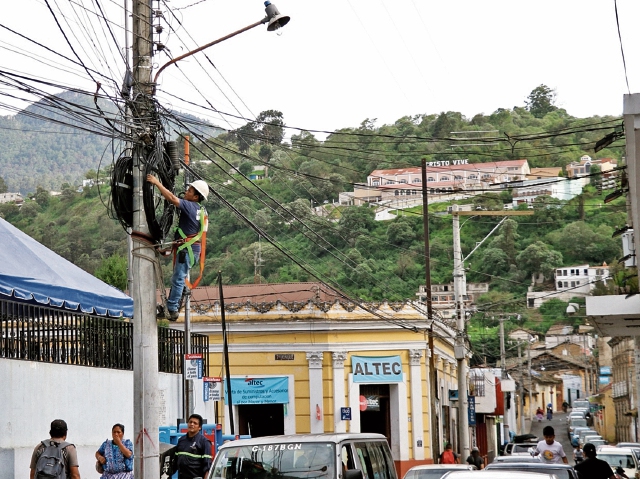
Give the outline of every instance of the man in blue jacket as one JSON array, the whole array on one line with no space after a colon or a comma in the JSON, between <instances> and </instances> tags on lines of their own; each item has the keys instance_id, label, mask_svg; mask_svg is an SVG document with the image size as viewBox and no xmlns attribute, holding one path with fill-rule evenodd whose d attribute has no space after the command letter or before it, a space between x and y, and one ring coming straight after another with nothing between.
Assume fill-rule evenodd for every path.
<instances>
[{"instance_id":1,"label":"man in blue jacket","mask_svg":"<svg viewBox=\"0 0 640 479\"><path fill-rule=\"evenodd\" d=\"M174 459L173 472L177 470L179 479L194 479L198 478L207 479L212 457L211 452L211 442L201 434L203 418L197 414L193 414L188 418L187 429L187 433L183 436L179 438L176 448Z\"/></svg>"}]
</instances>

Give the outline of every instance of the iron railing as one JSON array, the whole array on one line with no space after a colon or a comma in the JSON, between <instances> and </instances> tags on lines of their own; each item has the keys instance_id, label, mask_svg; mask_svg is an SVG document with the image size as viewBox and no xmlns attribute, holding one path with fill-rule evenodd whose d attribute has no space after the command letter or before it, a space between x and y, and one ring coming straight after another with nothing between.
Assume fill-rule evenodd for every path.
<instances>
[{"instance_id":1,"label":"iron railing","mask_svg":"<svg viewBox=\"0 0 640 479\"><path fill-rule=\"evenodd\" d=\"M0 299L0 358L2 358L127 370L133 370L133 324L126 321L30 304ZM184 348L184 331L158 327L159 371L170 373L182 373ZM208 336L191 333L192 353L202 353L204 360L204 373L208 376Z\"/></svg>"}]
</instances>

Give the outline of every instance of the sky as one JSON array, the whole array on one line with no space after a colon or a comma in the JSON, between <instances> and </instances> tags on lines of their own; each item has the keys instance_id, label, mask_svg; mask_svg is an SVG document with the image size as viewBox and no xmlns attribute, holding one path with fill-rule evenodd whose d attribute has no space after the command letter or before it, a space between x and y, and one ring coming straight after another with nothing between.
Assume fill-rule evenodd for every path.
<instances>
[{"instance_id":1,"label":"sky","mask_svg":"<svg viewBox=\"0 0 640 479\"><path fill-rule=\"evenodd\" d=\"M621 39L626 61L626 79L613 0L444 0L328 0L313 2L306 0L275 0L280 12L292 18L279 32L268 32L262 25L209 48L206 53L213 66L201 52L162 71L156 95L163 105L204 118L224 128L236 128L247 122L222 113L253 119L263 110L281 110L287 126L309 130L328 131L359 126L365 119L376 120L376 125L390 124L405 116L457 111L470 118L479 113L489 114L498 109L524 105L529 92L542 83L557 91L556 104L574 116L621 115L623 93L640 91L640 1L617 0ZM125 46L123 0L98 0L119 46L105 29L97 26L95 0L24 0L4 4L0 24L0 69L94 92L95 84L80 68L7 30L11 29L69 57L74 57L51 13L50 6L78 56L91 67L121 84L124 61L118 56ZM163 12L163 31L158 38L168 49L154 57L154 70L176 56L256 22L265 16L263 2L252 0L175 0L154 2ZM13 113L7 106L22 108L34 98L0 84L0 115Z\"/></svg>"}]
</instances>

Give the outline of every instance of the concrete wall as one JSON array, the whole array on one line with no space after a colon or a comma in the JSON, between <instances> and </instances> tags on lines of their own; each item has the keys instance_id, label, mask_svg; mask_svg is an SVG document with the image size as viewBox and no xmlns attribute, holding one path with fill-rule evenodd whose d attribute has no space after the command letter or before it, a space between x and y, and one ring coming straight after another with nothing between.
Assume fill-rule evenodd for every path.
<instances>
[{"instance_id":1,"label":"concrete wall","mask_svg":"<svg viewBox=\"0 0 640 479\"><path fill-rule=\"evenodd\" d=\"M28 479L30 458L34 448L39 441L47 438L51 421L58 418L66 420L69 429L67 439L78 447L81 478L96 479L100 476L95 470L95 452L104 440L111 437L111 427L117 422L125 425L125 438L131 439L135 444L133 418L133 372L5 359L0 359L0 457L0 478L5 479ZM177 418L182 417L182 375L160 373L158 386L162 403L160 424L175 424ZM212 423L214 419L214 402L204 403L202 397L202 380L194 382L195 395L194 410Z\"/></svg>"}]
</instances>

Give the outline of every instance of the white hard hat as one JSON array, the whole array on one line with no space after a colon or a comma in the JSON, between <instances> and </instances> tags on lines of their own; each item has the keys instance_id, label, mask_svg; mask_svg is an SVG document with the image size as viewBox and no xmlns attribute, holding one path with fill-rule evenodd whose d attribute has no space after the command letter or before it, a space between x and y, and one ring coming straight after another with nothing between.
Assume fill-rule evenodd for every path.
<instances>
[{"instance_id":1,"label":"white hard hat","mask_svg":"<svg viewBox=\"0 0 640 479\"><path fill-rule=\"evenodd\" d=\"M188 184L188 186L192 186L203 198L205 200L207 199L209 188L206 182L202 180L197 180Z\"/></svg>"}]
</instances>

